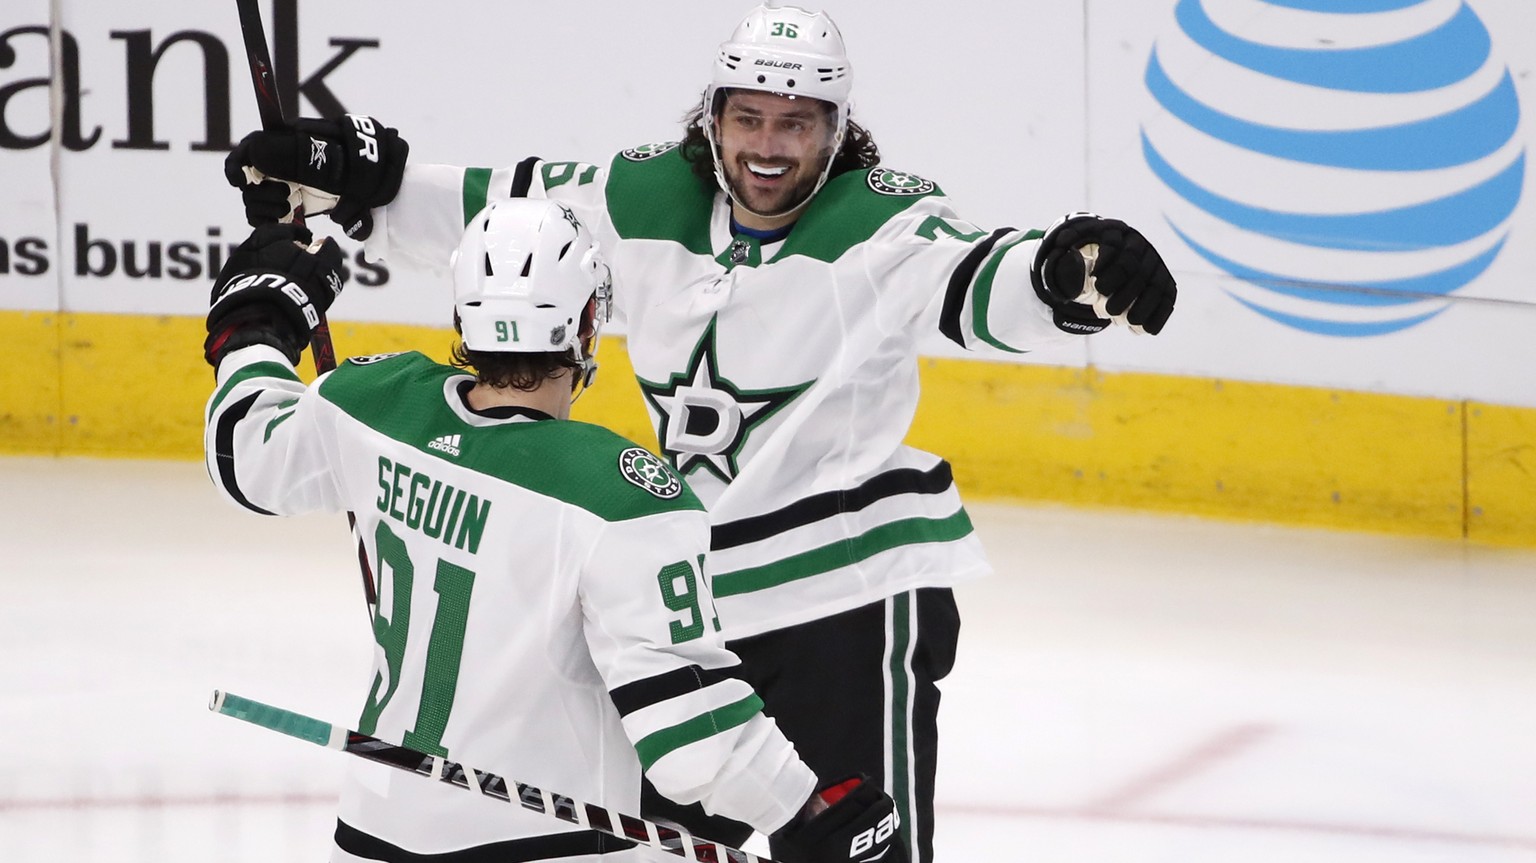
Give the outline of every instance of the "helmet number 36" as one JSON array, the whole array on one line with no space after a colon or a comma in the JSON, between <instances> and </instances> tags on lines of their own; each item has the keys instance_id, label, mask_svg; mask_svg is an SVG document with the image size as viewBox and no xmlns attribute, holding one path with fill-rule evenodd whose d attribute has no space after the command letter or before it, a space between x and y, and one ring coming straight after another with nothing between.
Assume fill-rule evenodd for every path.
<instances>
[{"instance_id":1,"label":"helmet number 36","mask_svg":"<svg viewBox=\"0 0 1536 863\"><path fill-rule=\"evenodd\" d=\"M777 37L789 38L793 39L798 37L797 27L794 23L780 21L774 23L771 31L771 35Z\"/></svg>"}]
</instances>

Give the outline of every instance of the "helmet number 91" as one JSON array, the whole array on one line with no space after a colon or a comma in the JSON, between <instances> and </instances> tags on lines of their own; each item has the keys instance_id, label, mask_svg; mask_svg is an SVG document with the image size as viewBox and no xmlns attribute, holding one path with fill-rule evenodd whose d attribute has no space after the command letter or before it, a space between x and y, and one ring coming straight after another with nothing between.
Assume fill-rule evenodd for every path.
<instances>
[{"instance_id":1,"label":"helmet number 91","mask_svg":"<svg viewBox=\"0 0 1536 863\"><path fill-rule=\"evenodd\" d=\"M520 341L516 321L495 321L496 338L498 342L516 342Z\"/></svg>"}]
</instances>

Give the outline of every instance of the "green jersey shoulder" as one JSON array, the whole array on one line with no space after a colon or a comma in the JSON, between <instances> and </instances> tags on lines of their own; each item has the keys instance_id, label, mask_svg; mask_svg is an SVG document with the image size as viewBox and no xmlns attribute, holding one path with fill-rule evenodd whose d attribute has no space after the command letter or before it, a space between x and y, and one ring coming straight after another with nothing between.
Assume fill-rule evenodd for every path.
<instances>
[{"instance_id":1,"label":"green jersey shoulder","mask_svg":"<svg viewBox=\"0 0 1536 863\"><path fill-rule=\"evenodd\" d=\"M381 435L458 466L565 502L612 522L680 510L703 507L670 466L649 451L603 427L572 420L471 424L450 406L452 380L466 378L462 370L438 363L417 352L348 359L320 384L319 396Z\"/></svg>"},{"instance_id":2,"label":"green jersey shoulder","mask_svg":"<svg viewBox=\"0 0 1536 863\"><path fill-rule=\"evenodd\" d=\"M696 254L710 254L710 222L715 184L696 175L680 144L669 142L626 149L614 157L609 169L605 194L611 222L621 239L675 240Z\"/></svg>"},{"instance_id":3,"label":"green jersey shoulder","mask_svg":"<svg viewBox=\"0 0 1536 863\"><path fill-rule=\"evenodd\" d=\"M835 261L851 249L867 241L886 225L924 198L943 195L942 190L933 182L912 174L877 166L845 172L829 180L813 199L776 255L775 260L800 255L828 262Z\"/></svg>"}]
</instances>

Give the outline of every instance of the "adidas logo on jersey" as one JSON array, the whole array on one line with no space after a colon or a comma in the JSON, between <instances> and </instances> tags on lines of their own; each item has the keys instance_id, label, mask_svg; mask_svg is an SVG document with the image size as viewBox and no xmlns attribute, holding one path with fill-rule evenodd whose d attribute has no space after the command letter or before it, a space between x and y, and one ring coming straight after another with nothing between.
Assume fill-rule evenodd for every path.
<instances>
[{"instance_id":1,"label":"adidas logo on jersey","mask_svg":"<svg viewBox=\"0 0 1536 863\"><path fill-rule=\"evenodd\" d=\"M439 437L434 439L428 443L427 448L440 451L456 457L460 455L461 434L453 434Z\"/></svg>"}]
</instances>

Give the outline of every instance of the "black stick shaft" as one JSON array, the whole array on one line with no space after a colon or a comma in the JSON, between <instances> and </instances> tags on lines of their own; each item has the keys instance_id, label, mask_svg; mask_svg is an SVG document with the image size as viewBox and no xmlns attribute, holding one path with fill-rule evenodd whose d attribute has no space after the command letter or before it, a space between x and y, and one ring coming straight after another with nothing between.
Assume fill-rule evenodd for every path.
<instances>
[{"instance_id":1,"label":"black stick shaft","mask_svg":"<svg viewBox=\"0 0 1536 863\"><path fill-rule=\"evenodd\" d=\"M245 49L256 97L262 128L268 131L280 131L288 125L284 117L279 93L261 15L256 0L235 0L239 17Z\"/></svg>"},{"instance_id":2,"label":"black stick shaft","mask_svg":"<svg viewBox=\"0 0 1536 863\"><path fill-rule=\"evenodd\" d=\"M267 131L280 131L288 128L260 11L257 0L235 0L262 128ZM326 315L317 309L317 322L311 333L311 352L317 376L337 368L337 361ZM350 510L346 515L356 543L366 601L370 612L376 605L376 590L363 539L356 534L356 517ZM303 224L302 207L295 207L293 218L295 223Z\"/></svg>"},{"instance_id":3,"label":"black stick shaft","mask_svg":"<svg viewBox=\"0 0 1536 863\"><path fill-rule=\"evenodd\" d=\"M470 791L572 824L609 835L626 842L657 848L684 859L713 863L774 863L772 861L726 845L710 842L680 831L470 767L286 710L216 689L209 706L212 711L288 735Z\"/></svg>"}]
</instances>

